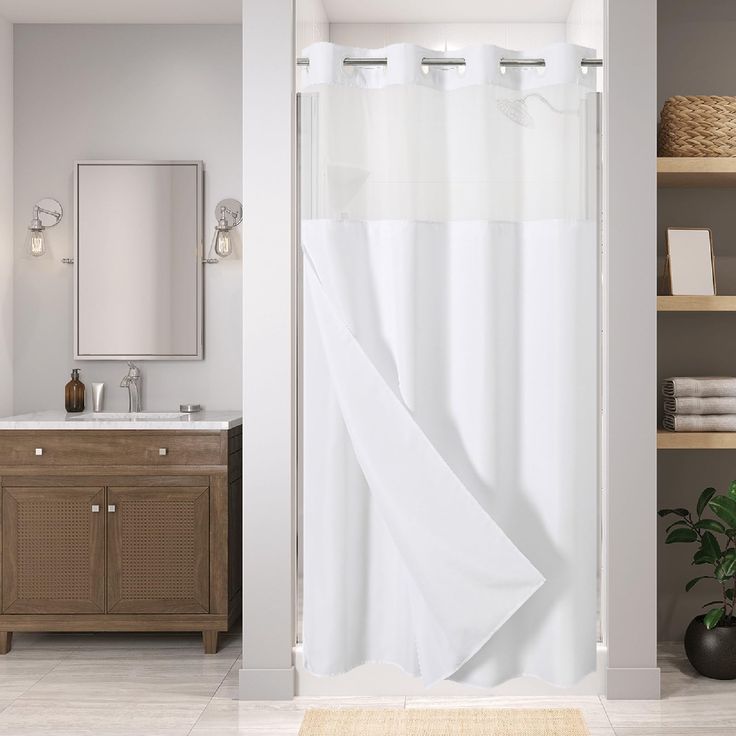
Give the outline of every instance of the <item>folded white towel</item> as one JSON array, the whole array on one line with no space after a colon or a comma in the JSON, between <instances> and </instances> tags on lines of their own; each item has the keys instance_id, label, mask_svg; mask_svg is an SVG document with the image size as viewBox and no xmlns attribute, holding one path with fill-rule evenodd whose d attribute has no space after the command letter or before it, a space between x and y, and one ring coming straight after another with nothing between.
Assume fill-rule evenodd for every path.
<instances>
[{"instance_id":1,"label":"folded white towel","mask_svg":"<svg viewBox=\"0 0 736 736\"><path fill-rule=\"evenodd\" d=\"M665 397L677 398L684 397L736 397L736 377L676 377L663 380L662 392Z\"/></svg>"},{"instance_id":2,"label":"folded white towel","mask_svg":"<svg viewBox=\"0 0 736 736\"><path fill-rule=\"evenodd\" d=\"M680 432L736 432L736 414L708 415L679 415L665 414L663 422L663 427L668 430Z\"/></svg>"},{"instance_id":3,"label":"folded white towel","mask_svg":"<svg viewBox=\"0 0 736 736\"><path fill-rule=\"evenodd\" d=\"M669 414L688 415L711 415L736 414L736 397L682 397L680 398L665 398L664 403L664 411Z\"/></svg>"}]
</instances>

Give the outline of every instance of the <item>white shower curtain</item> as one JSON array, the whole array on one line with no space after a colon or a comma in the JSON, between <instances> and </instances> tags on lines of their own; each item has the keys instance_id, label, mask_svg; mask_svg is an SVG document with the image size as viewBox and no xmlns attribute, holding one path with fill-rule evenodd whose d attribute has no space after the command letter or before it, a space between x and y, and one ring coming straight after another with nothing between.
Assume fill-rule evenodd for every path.
<instances>
[{"instance_id":1,"label":"white shower curtain","mask_svg":"<svg viewBox=\"0 0 736 736\"><path fill-rule=\"evenodd\" d=\"M466 59L465 68L423 67L422 58L443 55L405 43L373 51L317 43L305 51L311 62L301 81L310 118L302 120L302 241L305 285L303 339L303 635L305 666L316 675L336 675L368 662L392 663L429 684L446 679L487 686L520 675L534 675L564 687L595 668L597 525L597 227L595 81L579 64L592 51L560 43L522 56L545 57L545 69L502 69L499 60L523 54L486 45L445 54ZM344 67L344 57L387 56L386 67Z\"/></svg>"}]
</instances>

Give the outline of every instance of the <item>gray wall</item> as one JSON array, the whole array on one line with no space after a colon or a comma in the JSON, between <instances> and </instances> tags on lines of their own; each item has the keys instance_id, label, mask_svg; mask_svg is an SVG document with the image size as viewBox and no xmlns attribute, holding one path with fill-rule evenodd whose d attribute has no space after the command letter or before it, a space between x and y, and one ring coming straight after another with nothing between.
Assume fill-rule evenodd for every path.
<instances>
[{"instance_id":1,"label":"gray wall","mask_svg":"<svg viewBox=\"0 0 736 736\"><path fill-rule=\"evenodd\" d=\"M658 53L658 106L668 97L676 94L693 95L736 95L736 4L731 0L661 0L659 4ZM658 379L675 375L736 375L736 314L677 314L659 315L658 360ZM696 190L667 189L659 191L658 212L658 250L661 270L666 226L711 227L713 231L719 294L736 294L736 192L732 190ZM658 583L658 631L660 640L680 640L691 617L701 612L701 604L718 597L705 582L686 595L683 589L685 582L700 573L689 565L693 550L690 545L663 545L665 522L659 524ZM660 506L693 506L700 491L709 485L725 491L728 482L736 477L736 454L732 451L660 451L658 462L658 500Z\"/></svg>"},{"instance_id":2,"label":"gray wall","mask_svg":"<svg viewBox=\"0 0 736 736\"><path fill-rule=\"evenodd\" d=\"M213 208L221 197L242 197L242 43L240 26L64 25L15 25L15 125L14 408L16 412L63 408L63 389L73 365L72 298L72 267L60 264L60 258L73 255L73 164L76 159L202 159L205 163L205 236L208 249L214 223ZM144 409L160 410L177 408L180 402L199 402L212 409L236 409L241 406L242 284L242 257L205 268L205 360L201 362L144 362ZM66 212L63 223L48 232L51 256L32 260L24 251L25 232L35 200L48 195L60 200ZM107 410L127 409L126 391L117 387L127 368L123 362L78 361L85 384L101 380L108 384Z\"/></svg>"},{"instance_id":3,"label":"gray wall","mask_svg":"<svg viewBox=\"0 0 736 736\"><path fill-rule=\"evenodd\" d=\"M13 337L12 284L13 232L12 213L13 191L13 34L12 25L0 17L0 415L11 413L13 404L12 361Z\"/></svg>"}]
</instances>

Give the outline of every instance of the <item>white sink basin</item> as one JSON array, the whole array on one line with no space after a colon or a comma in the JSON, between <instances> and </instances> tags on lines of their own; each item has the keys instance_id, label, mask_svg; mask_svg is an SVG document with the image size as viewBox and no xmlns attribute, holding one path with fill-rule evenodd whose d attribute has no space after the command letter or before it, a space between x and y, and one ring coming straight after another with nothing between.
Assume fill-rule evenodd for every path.
<instances>
[{"instance_id":1,"label":"white sink basin","mask_svg":"<svg viewBox=\"0 0 736 736\"><path fill-rule=\"evenodd\" d=\"M98 413L86 413L75 416L67 415L67 421L129 421L133 422L148 421L173 421L178 420L189 415L179 412L167 412L109 413L102 412Z\"/></svg>"}]
</instances>

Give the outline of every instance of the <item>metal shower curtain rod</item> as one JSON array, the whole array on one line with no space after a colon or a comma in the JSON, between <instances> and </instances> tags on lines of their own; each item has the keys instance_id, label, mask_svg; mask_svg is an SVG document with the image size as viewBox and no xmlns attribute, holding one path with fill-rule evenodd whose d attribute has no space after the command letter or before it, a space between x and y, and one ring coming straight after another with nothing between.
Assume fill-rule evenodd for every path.
<instances>
[{"instance_id":1,"label":"metal shower curtain rod","mask_svg":"<svg viewBox=\"0 0 736 736\"><path fill-rule=\"evenodd\" d=\"M542 58L501 58L499 62L501 67L521 68L532 67L546 67L546 60ZM344 66L388 66L388 57L347 57L343 59ZM457 66L465 66L466 62L465 58L437 57L424 57L420 63L424 66L438 66L442 67ZM603 60L597 58L581 58L581 67L603 67ZM310 62L307 57L299 57L296 62L298 66L309 66Z\"/></svg>"}]
</instances>

